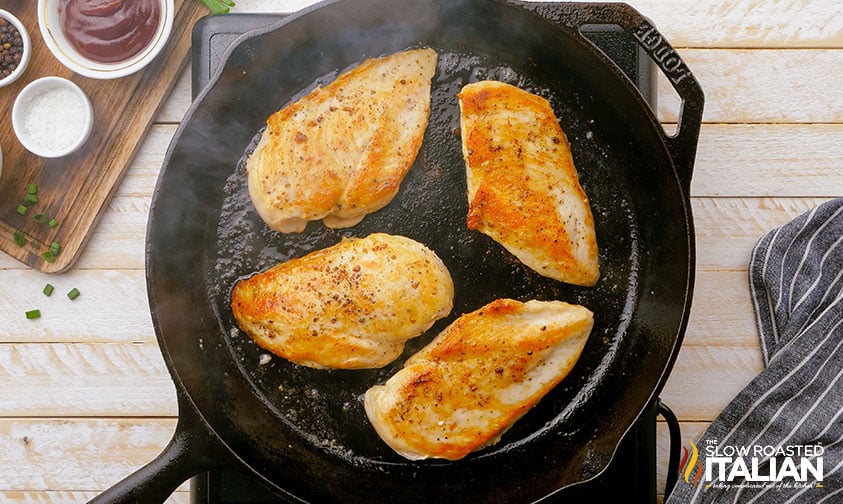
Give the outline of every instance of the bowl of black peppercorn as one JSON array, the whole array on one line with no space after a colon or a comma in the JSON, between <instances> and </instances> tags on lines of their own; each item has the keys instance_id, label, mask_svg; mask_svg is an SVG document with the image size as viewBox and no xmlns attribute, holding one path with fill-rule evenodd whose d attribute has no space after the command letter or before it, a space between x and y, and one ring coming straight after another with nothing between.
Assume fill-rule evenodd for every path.
<instances>
[{"instance_id":1,"label":"bowl of black peppercorn","mask_svg":"<svg viewBox=\"0 0 843 504\"><path fill-rule=\"evenodd\" d=\"M16 80L25 70L29 61L31 50L31 45L28 33L22 22L8 11L0 9L0 87L10 84Z\"/></svg>"}]
</instances>

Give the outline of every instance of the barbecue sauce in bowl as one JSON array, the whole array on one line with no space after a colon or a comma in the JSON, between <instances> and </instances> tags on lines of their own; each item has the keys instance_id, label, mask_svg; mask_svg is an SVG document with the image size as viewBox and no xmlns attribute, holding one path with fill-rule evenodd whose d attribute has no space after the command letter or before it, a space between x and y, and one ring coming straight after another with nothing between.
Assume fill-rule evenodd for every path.
<instances>
[{"instance_id":1,"label":"barbecue sauce in bowl","mask_svg":"<svg viewBox=\"0 0 843 504\"><path fill-rule=\"evenodd\" d=\"M161 0L61 0L59 10L61 26L67 40L80 54L89 59L102 63L114 63L128 60L148 47L153 40L161 20Z\"/></svg>"}]
</instances>

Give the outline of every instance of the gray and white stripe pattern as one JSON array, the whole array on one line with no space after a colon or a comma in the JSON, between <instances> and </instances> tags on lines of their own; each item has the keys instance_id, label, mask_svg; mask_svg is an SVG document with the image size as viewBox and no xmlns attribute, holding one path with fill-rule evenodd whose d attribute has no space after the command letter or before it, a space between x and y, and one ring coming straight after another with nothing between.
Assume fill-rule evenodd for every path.
<instances>
[{"instance_id":1,"label":"gray and white stripe pattern","mask_svg":"<svg viewBox=\"0 0 843 504\"><path fill-rule=\"evenodd\" d=\"M697 442L702 467L706 466L706 446L755 447L822 446L823 477L821 482L811 479L809 484L786 484L795 480L785 478L782 485L747 481L740 477L732 481L713 480L702 478L696 486L685 482L681 476L667 503L834 503L843 501L843 202L842 198L827 202L764 236L755 246L750 261L749 281L765 368L719 415ZM760 456L757 474L770 475L771 457ZM780 456L776 461L779 471L783 462ZM793 459L799 469L800 457ZM744 460L750 465L751 455ZM817 456L810 463L817 465ZM727 464L726 475L732 469Z\"/></svg>"}]
</instances>

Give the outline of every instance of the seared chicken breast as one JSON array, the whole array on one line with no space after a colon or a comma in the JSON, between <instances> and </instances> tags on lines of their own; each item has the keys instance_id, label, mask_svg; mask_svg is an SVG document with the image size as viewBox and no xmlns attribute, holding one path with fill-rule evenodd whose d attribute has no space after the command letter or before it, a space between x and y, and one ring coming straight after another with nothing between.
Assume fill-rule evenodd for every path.
<instances>
[{"instance_id":1,"label":"seared chicken breast","mask_svg":"<svg viewBox=\"0 0 843 504\"><path fill-rule=\"evenodd\" d=\"M401 52L365 61L355 68L342 74L329 84L318 88L269 117L266 127L254 152L249 156L246 166L250 196L260 216L270 228L285 233L303 231L308 221L322 219L325 225L333 228L354 226L366 215L387 205L397 193L400 184L418 153L428 121L430 105L430 83L436 69L437 55L433 49L419 49Z\"/></svg>"},{"instance_id":2,"label":"seared chicken breast","mask_svg":"<svg viewBox=\"0 0 843 504\"><path fill-rule=\"evenodd\" d=\"M461 459L473 451L497 442L502 434L568 374L578 359L593 326L593 315L587 308L558 301L523 303L508 299L500 299L459 318L440 333L431 343L407 360L404 367L384 384L372 387L365 394L364 405L368 418L381 438L400 455L411 460L430 458Z\"/></svg>"},{"instance_id":3,"label":"seared chicken breast","mask_svg":"<svg viewBox=\"0 0 843 504\"><path fill-rule=\"evenodd\" d=\"M436 254L421 244L409 238L377 233L364 238L345 239L338 244L280 264L237 283L232 292L231 308L237 323L258 345L287 360L309 367L350 369L382 367L397 358L403 350L405 341L423 333L437 320L447 315L452 308L454 288L449 272Z\"/></svg>"},{"instance_id":4,"label":"seared chicken breast","mask_svg":"<svg viewBox=\"0 0 843 504\"><path fill-rule=\"evenodd\" d=\"M494 239L526 265L541 275L576 285L593 286L599 278L598 251L593 218L587 197L579 182L568 141L548 101L511 85L495 81L484 81L466 85L458 95L461 112L462 147L467 171L469 209L467 223L469 228L478 230Z\"/></svg>"}]
</instances>

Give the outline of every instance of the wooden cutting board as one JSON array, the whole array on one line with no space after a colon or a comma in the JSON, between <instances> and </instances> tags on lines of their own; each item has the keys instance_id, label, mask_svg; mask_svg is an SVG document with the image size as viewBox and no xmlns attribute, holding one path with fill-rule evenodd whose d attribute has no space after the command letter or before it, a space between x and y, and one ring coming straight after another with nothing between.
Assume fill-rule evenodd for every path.
<instances>
[{"instance_id":1,"label":"wooden cutting board","mask_svg":"<svg viewBox=\"0 0 843 504\"><path fill-rule=\"evenodd\" d=\"M176 11L173 29L168 44L150 65L134 75L112 80L97 80L74 74L53 57L40 34L35 0L5 0L2 7L22 20L32 40L33 50L28 68L16 82L0 90L0 143L3 153L3 168L0 177L0 249L29 266L48 273L63 272L75 262L138 149L159 108L166 99L185 65L190 49L193 23L208 10L195 0L175 0ZM11 123L11 112L16 95L31 81L47 75L62 76L75 82L86 92L94 107L94 128L86 144L74 154L60 159L44 159L29 153L16 138ZM36 184L38 201L24 216L16 212L32 182ZM54 262L45 261L43 255L53 241L61 244L61 250ZM40 212L59 222L56 227L36 222L33 217ZM23 232L27 241L23 248L14 242L15 231Z\"/></svg>"}]
</instances>

